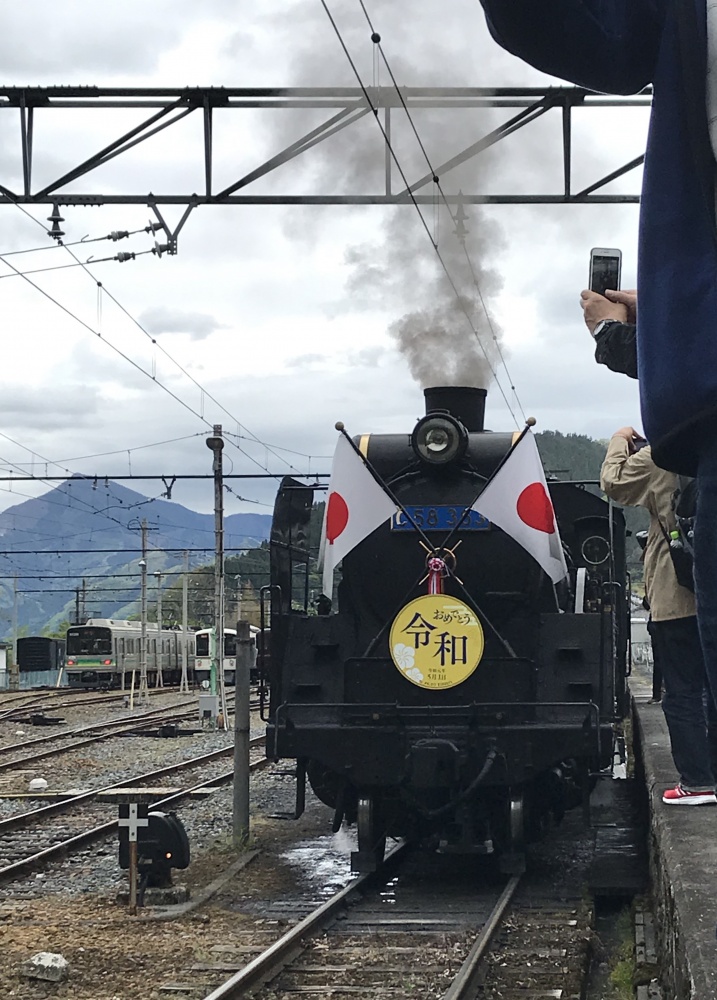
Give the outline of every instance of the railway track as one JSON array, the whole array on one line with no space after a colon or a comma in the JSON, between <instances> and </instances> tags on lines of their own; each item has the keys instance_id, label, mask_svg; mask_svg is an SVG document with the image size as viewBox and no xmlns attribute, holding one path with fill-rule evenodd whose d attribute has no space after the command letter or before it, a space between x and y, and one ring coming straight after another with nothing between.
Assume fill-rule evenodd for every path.
<instances>
[{"instance_id":1,"label":"railway track","mask_svg":"<svg viewBox=\"0 0 717 1000\"><path fill-rule=\"evenodd\" d=\"M234 1000L249 992L256 998L296 995L321 998L336 994L362 997L444 997L459 1000L472 998L476 973L491 938L498 929L520 878L467 885L464 866L452 858L418 854L402 843L389 854L381 873L359 876L299 920L287 933L259 952L229 978L206 994L205 985L212 966L196 965L191 969L196 981L166 986L177 990L181 984L209 1000Z\"/></svg>"},{"instance_id":2,"label":"railway track","mask_svg":"<svg viewBox=\"0 0 717 1000\"><path fill-rule=\"evenodd\" d=\"M95 694L91 697L82 697L92 692L77 690L72 695L73 689L67 688L50 692L44 691L40 693L27 693L14 700L6 710L0 710L0 722L7 721L16 721L18 716L27 711L40 712L65 708L83 708L90 705L101 704L113 704L123 700L129 696L129 692L108 693L99 695ZM153 688L149 692L150 696L178 692L178 687L165 687L157 689ZM70 700L58 701L58 697L65 697L70 694ZM3 709L6 703L4 697L0 701L0 709Z\"/></svg>"},{"instance_id":3,"label":"railway track","mask_svg":"<svg viewBox=\"0 0 717 1000\"><path fill-rule=\"evenodd\" d=\"M138 775L31 810L13 815L0 822L0 882L34 871L47 862L69 854L112 833L117 827L117 820L98 822L106 817L111 807L95 802L97 796L108 789L126 787L149 787L167 776L196 771L201 772L202 780L152 804L151 808L166 808L199 791L229 783L233 778L233 771L222 766L226 757L233 753L233 745ZM255 754L264 744L264 737L258 737L249 742ZM252 771L264 766L269 762L262 755L252 762ZM63 819L58 823L55 818L60 814Z\"/></svg>"},{"instance_id":4,"label":"railway track","mask_svg":"<svg viewBox=\"0 0 717 1000\"><path fill-rule=\"evenodd\" d=\"M47 750L32 752L30 756L17 757L10 760L0 760L0 771L6 770L96 742L111 736L138 731L157 724L196 717L196 708L187 709L185 705L169 706L151 710L137 717L95 723L69 730L56 731L40 737L0 746L0 758L13 753L57 743L63 744ZM63 741L75 739L74 743L67 744Z\"/></svg>"},{"instance_id":5,"label":"railway track","mask_svg":"<svg viewBox=\"0 0 717 1000\"><path fill-rule=\"evenodd\" d=\"M533 867L525 876L497 876L490 859L460 858L407 850L404 845L390 854L381 873L356 877L328 900L256 902L248 905L253 916L258 916L257 930L248 937L246 931L234 949L226 944L216 951L221 960L198 962L184 971L182 979L160 985L160 994L185 994L193 1000L234 1000L249 994L256 1000L281 997L322 998L333 996L401 1000L475 1000L582 1000L588 975L591 937L591 907L584 894L592 837L577 818L577 826L561 831L557 849L538 847ZM279 939L266 942L267 927L291 919L293 927ZM233 903L231 909L247 913L244 905Z\"/></svg>"},{"instance_id":6,"label":"railway track","mask_svg":"<svg viewBox=\"0 0 717 1000\"><path fill-rule=\"evenodd\" d=\"M137 717L95 723L69 730L58 731L28 740L0 746L0 772L30 765L38 761L93 744L112 737L138 733L157 725L166 725L190 719L196 720L196 704L193 698L187 708L187 702L150 710ZM24 751L30 748L34 751L28 756L23 755L9 760L4 760L5 755ZM255 711L259 706L258 700L250 702L250 710ZM48 744L61 744L47 749L36 750L39 747L47 747ZM75 742L66 743L67 739Z\"/></svg>"}]
</instances>

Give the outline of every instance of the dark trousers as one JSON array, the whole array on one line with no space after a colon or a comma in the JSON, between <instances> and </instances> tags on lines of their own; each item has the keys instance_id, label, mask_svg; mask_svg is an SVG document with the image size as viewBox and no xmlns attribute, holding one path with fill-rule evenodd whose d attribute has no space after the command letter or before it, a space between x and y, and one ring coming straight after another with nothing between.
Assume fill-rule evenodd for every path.
<instances>
[{"instance_id":1,"label":"dark trousers","mask_svg":"<svg viewBox=\"0 0 717 1000\"><path fill-rule=\"evenodd\" d=\"M663 676L662 665L660 661L660 653L658 644L654 642L653 623L650 617L647 623L647 630L650 636L652 648L653 659L652 678L652 698L656 701L661 701L662 696Z\"/></svg>"},{"instance_id":2,"label":"dark trousers","mask_svg":"<svg viewBox=\"0 0 717 1000\"><path fill-rule=\"evenodd\" d=\"M707 674L713 696L717 701L717 438L711 436L704 442L700 451L697 478L697 515L695 520L694 559L695 591L697 603L697 614Z\"/></svg>"},{"instance_id":3,"label":"dark trousers","mask_svg":"<svg viewBox=\"0 0 717 1000\"><path fill-rule=\"evenodd\" d=\"M665 691L662 704L669 732L673 759L680 776L680 783L688 789L700 790L714 787L717 773L717 710L707 686L707 676L696 616L652 623L652 637L658 659L662 668Z\"/></svg>"}]
</instances>

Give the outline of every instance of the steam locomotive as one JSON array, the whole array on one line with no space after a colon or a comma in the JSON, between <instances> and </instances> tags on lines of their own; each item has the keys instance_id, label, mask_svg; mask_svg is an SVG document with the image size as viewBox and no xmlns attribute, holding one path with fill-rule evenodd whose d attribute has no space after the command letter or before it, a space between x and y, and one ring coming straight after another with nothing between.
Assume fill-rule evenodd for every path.
<instances>
[{"instance_id":1,"label":"steam locomotive","mask_svg":"<svg viewBox=\"0 0 717 1000\"><path fill-rule=\"evenodd\" d=\"M310 558L308 539L314 490L289 477L283 480L275 504L271 536L271 676L266 755L297 760L297 817L303 809L306 777L317 796L334 810L334 827L357 823L358 850L351 855L354 870L371 871L382 861L387 836L414 838L448 851L496 853L507 870L520 865L525 845L587 797L596 774L612 765L616 721L625 712L629 599L626 586L625 525L621 511L582 483L547 482L569 574L555 585L534 558L507 533L481 518L464 516L511 448L516 435L484 430L485 390L466 387L425 389L426 412L410 434L366 435L354 440L376 476L386 484L404 512L383 523L344 557L336 607L325 597L312 609L306 596ZM442 621L457 616L480 626L481 643L471 662L462 643L457 672L418 670L403 665L397 650L418 649L432 620L424 613L412 616L412 604L426 608L428 566L437 556L446 567ZM406 641L394 642L397 627Z\"/></svg>"}]
</instances>

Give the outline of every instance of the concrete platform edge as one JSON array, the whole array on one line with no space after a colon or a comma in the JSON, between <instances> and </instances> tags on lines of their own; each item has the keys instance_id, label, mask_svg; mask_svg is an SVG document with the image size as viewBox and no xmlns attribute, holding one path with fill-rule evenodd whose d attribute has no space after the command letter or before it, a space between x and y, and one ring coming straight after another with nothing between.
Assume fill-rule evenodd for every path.
<instances>
[{"instance_id":1,"label":"concrete platform edge","mask_svg":"<svg viewBox=\"0 0 717 1000\"><path fill-rule=\"evenodd\" d=\"M649 838L650 872L658 923L658 953L661 959L664 995L672 1000L713 1000L717 995L717 942L715 936L717 918L717 807L666 806L661 799L663 791L675 783L677 778L670 751L669 736L661 707L633 697L633 715L638 755L644 773L649 805Z\"/></svg>"}]
</instances>

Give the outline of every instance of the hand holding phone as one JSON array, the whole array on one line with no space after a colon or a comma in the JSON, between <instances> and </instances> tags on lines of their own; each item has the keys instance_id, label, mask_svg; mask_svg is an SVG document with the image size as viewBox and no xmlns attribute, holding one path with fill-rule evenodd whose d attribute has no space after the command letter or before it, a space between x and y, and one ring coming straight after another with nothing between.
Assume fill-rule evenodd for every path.
<instances>
[{"instance_id":1,"label":"hand holding phone","mask_svg":"<svg viewBox=\"0 0 717 1000\"><path fill-rule=\"evenodd\" d=\"M604 296L607 289L619 290L621 277L622 252L615 248L593 248L590 253L589 289Z\"/></svg>"}]
</instances>

